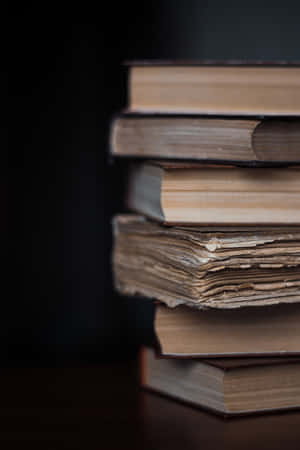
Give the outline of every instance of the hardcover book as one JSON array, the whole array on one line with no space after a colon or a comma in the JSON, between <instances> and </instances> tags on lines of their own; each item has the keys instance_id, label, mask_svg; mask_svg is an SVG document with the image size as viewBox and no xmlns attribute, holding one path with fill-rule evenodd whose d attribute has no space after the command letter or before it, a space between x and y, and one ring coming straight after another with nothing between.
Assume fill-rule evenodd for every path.
<instances>
[{"instance_id":1,"label":"hardcover book","mask_svg":"<svg viewBox=\"0 0 300 450\"><path fill-rule=\"evenodd\" d=\"M169 225L178 224L227 224L247 225L270 224L300 224L300 168L242 168L223 166L212 166L174 162L163 162L153 161L132 165L129 177L127 205L132 210Z\"/></svg>"},{"instance_id":2,"label":"hardcover book","mask_svg":"<svg viewBox=\"0 0 300 450\"><path fill-rule=\"evenodd\" d=\"M270 64L259 62L242 63L237 61L229 61L221 63L216 61L183 62L177 61L148 61L132 63L129 68L129 110L137 112L190 113L220 115L242 115L300 116L300 70L299 63L274 62Z\"/></svg>"},{"instance_id":3,"label":"hardcover book","mask_svg":"<svg viewBox=\"0 0 300 450\"><path fill-rule=\"evenodd\" d=\"M141 114L137 115L123 114L112 122L110 139L111 155L136 158L195 160L206 162L260 165L281 164L300 164L300 119L274 119L270 120L226 118L213 118L197 116L174 116Z\"/></svg>"},{"instance_id":4,"label":"hardcover book","mask_svg":"<svg viewBox=\"0 0 300 450\"><path fill-rule=\"evenodd\" d=\"M204 407L224 415L234 415L300 408L300 358L280 358L266 359L260 358L193 360L177 360L156 358L153 350L144 348L141 354L141 385L146 388L194 405Z\"/></svg>"},{"instance_id":5,"label":"hardcover book","mask_svg":"<svg viewBox=\"0 0 300 450\"><path fill-rule=\"evenodd\" d=\"M214 310L196 311L185 306L180 306L176 308L168 308L162 304L156 306L155 311L154 326L157 342L157 352L164 356L178 358L190 358L264 356L286 356L290 354L300 354L300 304L266 306L258 308L243 308L232 310Z\"/></svg>"}]
</instances>

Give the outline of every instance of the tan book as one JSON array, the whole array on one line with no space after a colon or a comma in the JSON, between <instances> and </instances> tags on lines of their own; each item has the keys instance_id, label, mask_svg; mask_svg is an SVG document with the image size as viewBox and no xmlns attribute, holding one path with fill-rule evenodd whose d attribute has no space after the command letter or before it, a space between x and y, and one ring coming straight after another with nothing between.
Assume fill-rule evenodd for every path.
<instances>
[{"instance_id":1,"label":"tan book","mask_svg":"<svg viewBox=\"0 0 300 450\"><path fill-rule=\"evenodd\" d=\"M144 348L142 352L140 364L141 370L141 385L146 388L196 406L204 407L224 415L231 415L246 414L300 408L300 358L281 358L267 359L259 358L195 360L177 360L156 358L153 350Z\"/></svg>"},{"instance_id":2,"label":"tan book","mask_svg":"<svg viewBox=\"0 0 300 450\"><path fill-rule=\"evenodd\" d=\"M175 308L168 308L163 305L156 305L154 324L159 353L164 356L178 358L194 358L250 356L284 356L294 354L300 354L300 304L292 305L276 305L257 308L241 308L237 310L198 311L182 306Z\"/></svg>"},{"instance_id":3,"label":"tan book","mask_svg":"<svg viewBox=\"0 0 300 450\"><path fill-rule=\"evenodd\" d=\"M228 226L202 227L166 227L139 216L129 215L119 215L114 220L114 236L113 265L115 284L118 290L125 295L138 295L159 300L172 307L182 304L202 309L209 308L225 309L286 303L300 302L300 227L232 227Z\"/></svg>"},{"instance_id":4,"label":"tan book","mask_svg":"<svg viewBox=\"0 0 300 450\"><path fill-rule=\"evenodd\" d=\"M300 163L300 119L281 120L275 119L268 120L250 119L245 120L230 118L225 119L196 116L135 115L125 114L113 120L111 128L111 155L140 158L163 158L187 160L193 160L228 163L262 164L281 163Z\"/></svg>"},{"instance_id":5,"label":"tan book","mask_svg":"<svg viewBox=\"0 0 300 450\"><path fill-rule=\"evenodd\" d=\"M246 115L295 116L300 115L300 67L296 64L269 64L253 63L243 64L235 63L227 64L192 62L188 63L155 61L145 63L141 62L133 63L129 69L129 107L131 111L169 113L188 113L230 115Z\"/></svg>"},{"instance_id":6,"label":"tan book","mask_svg":"<svg viewBox=\"0 0 300 450\"><path fill-rule=\"evenodd\" d=\"M176 163L164 163L155 161L136 164L132 166L129 178L127 205L132 210L167 224L245 224L300 224L300 168L244 168L221 166L204 166L200 164Z\"/></svg>"}]
</instances>

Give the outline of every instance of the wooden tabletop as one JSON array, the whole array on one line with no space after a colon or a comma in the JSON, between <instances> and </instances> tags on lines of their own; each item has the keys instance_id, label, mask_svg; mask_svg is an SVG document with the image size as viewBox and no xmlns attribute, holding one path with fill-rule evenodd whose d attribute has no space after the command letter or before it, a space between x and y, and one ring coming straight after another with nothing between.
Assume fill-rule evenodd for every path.
<instances>
[{"instance_id":1,"label":"wooden tabletop","mask_svg":"<svg viewBox=\"0 0 300 450\"><path fill-rule=\"evenodd\" d=\"M198 449L241 449L245 450L250 449L298 449L300 440L300 412L228 419L217 417L200 409L195 409L157 395L142 391L138 388L136 364L120 364L81 368L29 369L1 369L0 382L0 443L3 449L10 448L23 448L24 444L41 449L121 449L158 450L179 449L183 450Z\"/></svg>"}]
</instances>

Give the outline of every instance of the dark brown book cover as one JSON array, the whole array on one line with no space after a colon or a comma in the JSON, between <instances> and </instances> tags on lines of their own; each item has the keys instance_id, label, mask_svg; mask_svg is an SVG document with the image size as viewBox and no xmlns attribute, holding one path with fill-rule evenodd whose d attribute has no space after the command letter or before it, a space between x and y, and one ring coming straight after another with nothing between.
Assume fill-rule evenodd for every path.
<instances>
[{"instance_id":1,"label":"dark brown book cover","mask_svg":"<svg viewBox=\"0 0 300 450\"><path fill-rule=\"evenodd\" d=\"M300 67L300 60L290 60L292 61L284 60L254 60L229 59L227 60L217 59L160 59L162 60L152 59L154 60L148 59L150 60L128 60L124 62L124 65L129 66L196 66L253 66L268 66L272 67L283 66Z\"/></svg>"}]
</instances>

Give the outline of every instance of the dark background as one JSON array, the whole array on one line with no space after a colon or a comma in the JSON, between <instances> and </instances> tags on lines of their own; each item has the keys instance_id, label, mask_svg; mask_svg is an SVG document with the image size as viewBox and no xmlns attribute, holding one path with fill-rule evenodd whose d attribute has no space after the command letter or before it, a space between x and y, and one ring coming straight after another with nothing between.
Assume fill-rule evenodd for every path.
<instances>
[{"instance_id":1,"label":"dark background","mask_svg":"<svg viewBox=\"0 0 300 450\"><path fill-rule=\"evenodd\" d=\"M73 364L132 358L139 343L147 340L151 329L152 307L150 303L119 298L113 291L110 261L112 214L123 211L124 175L120 164L108 165L108 133L111 116L126 105L126 71L120 63L128 59L174 58L299 59L300 9L296 2L257 2L187 1L154 1L98 3L99 10L84 1L77 9L73 4L39 3L19 9L13 4L7 33L2 43L9 53L9 85L13 119L9 142L11 174L9 224L9 255L13 261L12 277L8 282L8 290L1 299L2 365Z\"/></svg>"}]
</instances>

